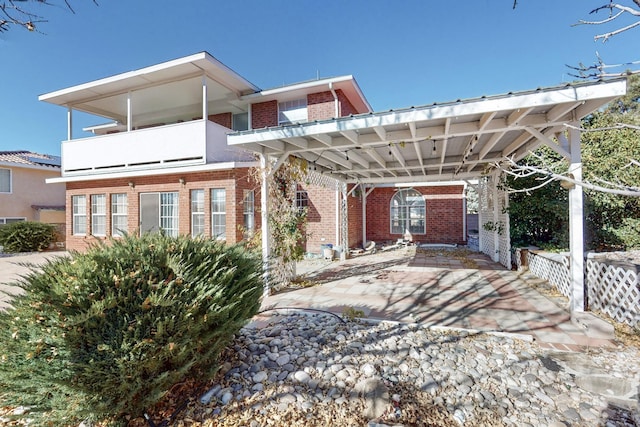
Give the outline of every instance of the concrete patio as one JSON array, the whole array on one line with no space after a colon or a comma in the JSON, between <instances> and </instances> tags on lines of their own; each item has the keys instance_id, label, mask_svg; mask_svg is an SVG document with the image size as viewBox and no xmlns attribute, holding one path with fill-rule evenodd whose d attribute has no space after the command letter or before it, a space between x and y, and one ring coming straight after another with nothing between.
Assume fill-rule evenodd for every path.
<instances>
[{"instance_id":1,"label":"concrete patio","mask_svg":"<svg viewBox=\"0 0 640 427\"><path fill-rule=\"evenodd\" d=\"M554 301L533 289L526 281L536 279L530 275L507 270L483 254L470 252L462 256L455 252L419 249L410 247L353 258L345 261L306 260L298 264L297 271L303 278L319 285L295 290L287 290L267 298L263 303L263 310L284 307L325 310L340 314L346 309L362 310L367 318L405 322L419 322L423 325L531 335L543 348L565 351L579 351L587 347L602 346L611 347L616 345L612 339L605 339L590 332L588 326L581 327L572 323L570 314L560 301Z\"/></svg>"}]
</instances>

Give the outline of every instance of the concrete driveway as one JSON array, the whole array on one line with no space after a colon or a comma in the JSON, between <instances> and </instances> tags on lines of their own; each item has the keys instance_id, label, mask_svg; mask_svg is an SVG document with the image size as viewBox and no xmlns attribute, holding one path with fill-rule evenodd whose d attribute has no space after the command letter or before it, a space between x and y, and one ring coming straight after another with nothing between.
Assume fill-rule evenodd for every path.
<instances>
[{"instance_id":1,"label":"concrete driveway","mask_svg":"<svg viewBox=\"0 0 640 427\"><path fill-rule=\"evenodd\" d=\"M22 276L28 274L31 270L31 265L36 266L45 263L48 259L59 256L66 256L68 252L36 252L38 253L20 254L13 255L7 254L0 254L0 310L4 309L9 306L10 297L21 292L20 288L14 285Z\"/></svg>"}]
</instances>

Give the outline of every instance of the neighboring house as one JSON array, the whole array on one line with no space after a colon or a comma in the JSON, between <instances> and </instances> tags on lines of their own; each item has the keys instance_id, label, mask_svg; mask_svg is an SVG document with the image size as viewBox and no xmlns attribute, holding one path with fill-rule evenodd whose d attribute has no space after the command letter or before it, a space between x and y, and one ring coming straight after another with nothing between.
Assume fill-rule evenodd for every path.
<instances>
[{"instance_id":1,"label":"neighboring house","mask_svg":"<svg viewBox=\"0 0 640 427\"><path fill-rule=\"evenodd\" d=\"M40 100L65 107L68 111L68 139L62 142L62 176L47 181L66 185L67 248L81 249L94 240L162 229L169 234L203 235L233 243L245 239L245 232L260 228L260 186L250 169L259 165L254 154L227 144L227 135L232 132L277 127L370 113L371 107L352 76L319 79L266 90L261 90L205 52L41 95ZM348 197L347 214L349 247L361 245L365 231L373 240L385 241L408 237L415 241L465 243L463 185L417 186L409 188L381 187L370 193L365 213L356 191ZM309 209L307 252L320 252L321 244L346 241L340 237L343 213L338 189L312 182L300 183L297 204ZM83 129L94 134L77 138L73 134L73 113L77 111L92 114L110 122Z\"/></svg>"},{"instance_id":2,"label":"neighboring house","mask_svg":"<svg viewBox=\"0 0 640 427\"><path fill-rule=\"evenodd\" d=\"M21 221L37 221L56 225L62 238L64 237L65 213L65 184L45 184L47 179L59 178L61 174L60 157L21 150L16 151L0 151L0 225Z\"/></svg>"}]
</instances>

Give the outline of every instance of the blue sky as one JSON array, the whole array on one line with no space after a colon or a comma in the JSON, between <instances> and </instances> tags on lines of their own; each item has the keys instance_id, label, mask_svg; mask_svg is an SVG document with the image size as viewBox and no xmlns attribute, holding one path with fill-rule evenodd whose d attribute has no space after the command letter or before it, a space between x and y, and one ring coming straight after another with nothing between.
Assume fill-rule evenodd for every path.
<instances>
[{"instance_id":1,"label":"blue sky","mask_svg":"<svg viewBox=\"0 0 640 427\"><path fill-rule=\"evenodd\" d=\"M225 1L203 0L99 0L99 7L88 0L69 0L76 11L75 15L63 7L39 6L37 12L49 20L38 27L46 34L31 33L18 27L0 35L0 150L22 149L59 155L61 142L66 136L66 109L38 101L38 95L199 52L206 51L256 85L264 89L316 78L351 74L355 77L374 110L379 111L556 85L573 80L565 64L594 63L596 50L608 64L640 60L640 30L636 29L613 38L605 44L593 41L593 35L615 27L570 26L580 19L590 19L588 12L608 0L519 0L517 9L512 9L513 0L470 0L448 1L407 0L241 0Z\"/></svg>"}]
</instances>

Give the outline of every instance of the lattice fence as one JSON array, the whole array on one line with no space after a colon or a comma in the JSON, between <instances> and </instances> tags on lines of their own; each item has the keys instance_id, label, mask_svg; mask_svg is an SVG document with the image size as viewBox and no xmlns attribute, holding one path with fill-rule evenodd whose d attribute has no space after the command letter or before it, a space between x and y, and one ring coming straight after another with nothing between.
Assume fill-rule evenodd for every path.
<instances>
[{"instance_id":1,"label":"lattice fence","mask_svg":"<svg viewBox=\"0 0 640 427\"><path fill-rule=\"evenodd\" d=\"M529 252L527 258L530 272L540 278L546 280L551 284L555 286L557 290L569 299L571 295L570 266L569 261L569 257L557 254L546 254L542 255Z\"/></svg>"},{"instance_id":2,"label":"lattice fence","mask_svg":"<svg viewBox=\"0 0 640 427\"><path fill-rule=\"evenodd\" d=\"M589 308L593 310L601 310L615 320L633 326L640 325L640 279L637 272L623 267L598 261L592 258L587 258L585 265L585 282L586 294ZM538 277L546 280L553 285L565 296L570 298L571 292L571 285L569 257L556 254L537 254L529 252L527 258L529 266L529 271Z\"/></svg>"},{"instance_id":3,"label":"lattice fence","mask_svg":"<svg viewBox=\"0 0 640 427\"><path fill-rule=\"evenodd\" d=\"M508 201L508 194L497 185L501 177L497 174L488 177L484 177L480 179L478 187L479 205L479 219L480 251L494 259L497 254L497 260L507 268L511 268L511 264L509 218L507 211Z\"/></svg>"},{"instance_id":4,"label":"lattice fence","mask_svg":"<svg viewBox=\"0 0 640 427\"><path fill-rule=\"evenodd\" d=\"M618 266L601 262L588 258L586 264L587 273L586 284L588 292L589 308L601 310L617 321L634 326L640 323L640 284L637 272Z\"/></svg>"}]
</instances>

